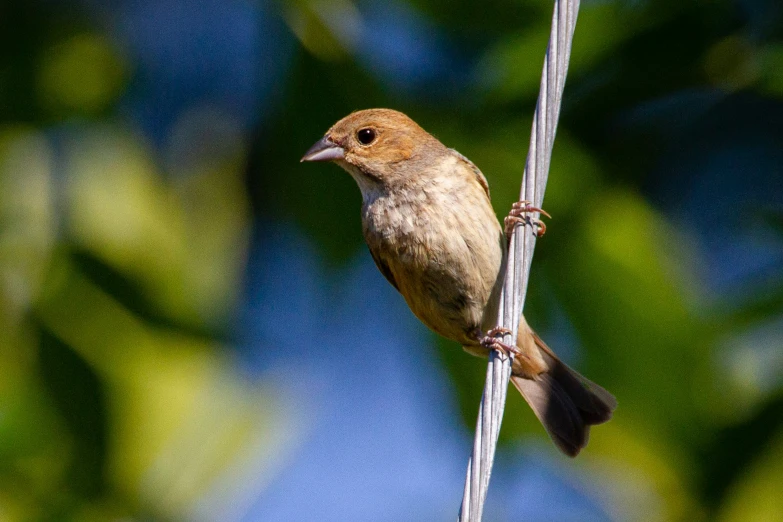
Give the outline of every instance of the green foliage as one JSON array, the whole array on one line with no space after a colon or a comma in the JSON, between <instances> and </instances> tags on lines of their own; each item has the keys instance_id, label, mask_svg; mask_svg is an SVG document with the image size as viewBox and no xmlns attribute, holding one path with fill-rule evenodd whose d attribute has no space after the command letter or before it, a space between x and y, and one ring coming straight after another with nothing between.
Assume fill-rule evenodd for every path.
<instances>
[{"instance_id":1,"label":"green foliage","mask_svg":"<svg viewBox=\"0 0 783 522\"><path fill-rule=\"evenodd\" d=\"M230 473L238 480L277 474L277 458L294 444L299 426L284 414L272 384L245 381L225 347L232 339L253 220L292 222L314 241L327 265L338 268L363 249L358 214L360 199L352 180L331 165L300 167L299 156L337 119L355 109L386 105L405 111L444 142L471 158L486 173L499 217L517 198L549 24L550 1L409 1L405 5L465 52L468 84L442 100L437 86L407 92L388 86L371 73L346 27L363 19L351 0L337 2L344 25L324 15L324 1L275 2L273 14L297 45L271 111L253 134L237 129L222 149L185 147L186 161L175 162L124 116L122 98L138 79L134 61L101 25L73 4L19 1L0 8L0 500L0 520L184 519L209 488ZM783 51L776 28L759 37L739 14L739 3L721 1L704 4L660 0L649 2L582 2L566 98L544 206L554 217L537 249L526 313L535 329L549 335L567 322L580 353L569 361L616 394L621 404L612 423L594 430L589 449L573 466L618 485L605 503L617 520L777 520L783 518L783 415L780 317L783 313L783 284L775 279L710 302L700 288L698 267L704 263L684 232L645 195L678 120L636 121L627 135L618 122L646 103L690 90L717 89L722 97L738 92L776 107L783 101ZM455 386L466 431L473 427L485 366L444 340L432 341ZM510 446L525 436L545 437L532 415L512 393L501 437ZM783 242L783 213L778 207L762 209L748 219L774 237L775 249ZM221 118L208 112L194 115L212 124Z\"/></svg>"}]
</instances>

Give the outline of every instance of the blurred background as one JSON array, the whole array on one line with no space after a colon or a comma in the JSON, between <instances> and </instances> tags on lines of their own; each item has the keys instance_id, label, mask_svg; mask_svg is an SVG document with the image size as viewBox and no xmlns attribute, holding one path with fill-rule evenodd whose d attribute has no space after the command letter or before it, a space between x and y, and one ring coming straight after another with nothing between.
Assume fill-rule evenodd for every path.
<instances>
[{"instance_id":1,"label":"blurred background","mask_svg":"<svg viewBox=\"0 0 783 522\"><path fill-rule=\"evenodd\" d=\"M333 165L299 165L299 157L332 123L352 110L381 106L399 109L478 164L489 180L497 213L504 216L518 193L552 9L550 0L390 0L5 0L0 6L0 521L443 521L456 519L486 365L424 329L377 271L361 239L358 190L348 175ZM584 0L578 24L545 207L554 217L536 252L526 310L529 321L567 361L614 393L621 404L612 423L594 429L588 449L575 461L560 456L518 394L510 392L485 521L783 521L783 180L783 5L777 0L650 1Z\"/></svg>"}]
</instances>

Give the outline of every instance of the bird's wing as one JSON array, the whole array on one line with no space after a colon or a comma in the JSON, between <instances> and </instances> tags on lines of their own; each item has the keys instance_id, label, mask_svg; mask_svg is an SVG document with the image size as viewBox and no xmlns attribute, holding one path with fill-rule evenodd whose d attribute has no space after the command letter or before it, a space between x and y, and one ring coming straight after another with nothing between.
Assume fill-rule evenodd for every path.
<instances>
[{"instance_id":1,"label":"bird's wing","mask_svg":"<svg viewBox=\"0 0 783 522\"><path fill-rule=\"evenodd\" d=\"M400 291L400 290L394 278L392 271L388 265L380 256L376 254L373 248L368 248L374 261L379 270L394 288Z\"/></svg>"},{"instance_id":2,"label":"bird's wing","mask_svg":"<svg viewBox=\"0 0 783 522\"><path fill-rule=\"evenodd\" d=\"M454 149L450 149L448 150L462 161L466 163L469 168L473 171L475 175L477 180L484 190L488 198L490 198L490 195L488 183L485 177L478 167L470 160L466 157Z\"/></svg>"}]
</instances>

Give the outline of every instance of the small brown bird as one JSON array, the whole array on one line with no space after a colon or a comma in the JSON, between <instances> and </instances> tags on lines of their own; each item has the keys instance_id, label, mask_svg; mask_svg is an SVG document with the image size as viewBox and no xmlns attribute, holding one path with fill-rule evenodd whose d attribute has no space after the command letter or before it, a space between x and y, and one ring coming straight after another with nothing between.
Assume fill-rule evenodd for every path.
<instances>
[{"instance_id":1,"label":"small brown bird","mask_svg":"<svg viewBox=\"0 0 783 522\"><path fill-rule=\"evenodd\" d=\"M301 161L333 161L347 171L357 182L363 198L361 213L364 236L374 261L387 280L402 294L413 313L426 325L439 334L462 344L469 353L486 357L491 347L504 346L495 339L496 304L507 248L507 239L493 211L486 178L472 162L454 150L446 147L404 114L390 109L370 109L353 113L339 121L305 154ZM617 403L611 394L565 365L527 324L523 317L520 324L516 347L504 347L515 353L511 380L529 404L557 446L567 455L575 457L587 443L589 426L609 421ZM507 233L525 213L542 211L522 202L515 205L507 221Z\"/></svg>"}]
</instances>

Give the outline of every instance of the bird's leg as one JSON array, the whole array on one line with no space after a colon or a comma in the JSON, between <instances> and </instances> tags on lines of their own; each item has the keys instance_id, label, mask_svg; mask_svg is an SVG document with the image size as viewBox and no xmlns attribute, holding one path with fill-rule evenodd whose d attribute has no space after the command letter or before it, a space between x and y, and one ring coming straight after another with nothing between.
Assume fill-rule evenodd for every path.
<instances>
[{"instance_id":1,"label":"bird's leg","mask_svg":"<svg viewBox=\"0 0 783 522\"><path fill-rule=\"evenodd\" d=\"M523 200L514 203L510 212L504 221L506 236L510 239L512 233L515 227L519 224L529 223L537 227L536 235L540 237L544 235L546 231L546 226L544 222L539 219L526 216L526 214L537 212L551 219L551 217L547 212L540 208L532 206L531 201Z\"/></svg>"},{"instance_id":2,"label":"bird's leg","mask_svg":"<svg viewBox=\"0 0 783 522\"><path fill-rule=\"evenodd\" d=\"M510 330L500 327L494 327L485 333L477 329L475 335L481 346L489 350L496 350L510 356L514 356L521 355L521 351L515 346L507 344L499 339L501 337L513 334Z\"/></svg>"}]
</instances>

